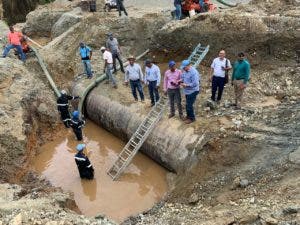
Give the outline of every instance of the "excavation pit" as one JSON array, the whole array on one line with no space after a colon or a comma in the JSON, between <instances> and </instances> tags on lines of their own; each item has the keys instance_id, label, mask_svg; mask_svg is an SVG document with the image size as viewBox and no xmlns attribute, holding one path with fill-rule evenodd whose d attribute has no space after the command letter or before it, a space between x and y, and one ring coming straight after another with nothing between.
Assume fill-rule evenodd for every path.
<instances>
[{"instance_id":1,"label":"excavation pit","mask_svg":"<svg viewBox=\"0 0 300 225\"><path fill-rule=\"evenodd\" d=\"M117 155L125 144L113 135L89 121L84 131L85 136L84 142L87 146L85 151L93 165L95 170L95 179L91 181L80 179L79 174L74 159L77 142L72 131L66 132L66 137L59 138L42 146L40 150L41 153L35 158L33 164L34 168L41 176L50 181L53 186L60 187L65 191L73 192L75 201L79 209L84 215L91 216L104 215L119 223L131 215L135 215L151 208L164 197L167 191L166 170L144 155L140 153L137 154L132 162L118 181L114 181L106 174L108 170L113 164L116 159Z\"/></svg>"}]
</instances>

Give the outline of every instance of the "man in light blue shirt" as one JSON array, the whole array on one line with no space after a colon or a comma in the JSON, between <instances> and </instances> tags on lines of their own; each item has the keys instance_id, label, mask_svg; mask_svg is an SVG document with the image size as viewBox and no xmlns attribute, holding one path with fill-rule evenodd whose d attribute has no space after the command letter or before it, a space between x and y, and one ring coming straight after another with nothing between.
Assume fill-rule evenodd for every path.
<instances>
[{"instance_id":1,"label":"man in light blue shirt","mask_svg":"<svg viewBox=\"0 0 300 225\"><path fill-rule=\"evenodd\" d=\"M84 68L85 73L87 74L87 78L90 79L92 78L92 70L90 61L92 56L92 51L90 47L86 45L82 42L81 41L79 50L81 58Z\"/></svg>"},{"instance_id":2,"label":"man in light blue shirt","mask_svg":"<svg viewBox=\"0 0 300 225\"><path fill-rule=\"evenodd\" d=\"M130 56L128 59L129 63L125 70L125 83L127 86L129 81L130 85L133 97L134 97L135 101L138 101L137 91L139 92L140 98L143 103L144 101L144 95L142 85L143 79L143 75L142 70L139 64L135 63L135 58L134 56Z\"/></svg>"},{"instance_id":3,"label":"man in light blue shirt","mask_svg":"<svg viewBox=\"0 0 300 225\"><path fill-rule=\"evenodd\" d=\"M153 63L151 60L147 59L145 62L146 67L145 70L145 77L144 81L147 86L148 84L148 88L150 96L151 102L151 107L155 105L155 103L159 101L159 93L158 91L160 83L161 77L161 75L159 67L154 64Z\"/></svg>"},{"instance_id":4,"label":"man in light blue shirt","mask_svg":"<svg viewBox=\"0 0 300 225\"><path fill-rule=\"evenodd\" d=\"M181 78L181 84L184 89L184 93L186 97L186 113L187 115L184 121L187 125L195 121L194 106L193 106L196 100L197 95L199 94L200 88L200 77L201 77L199 73L195 68L191 66L191 64L189 60L184 60L181 65L181 68L183 71Z\"/></svg>"}]
</instances>

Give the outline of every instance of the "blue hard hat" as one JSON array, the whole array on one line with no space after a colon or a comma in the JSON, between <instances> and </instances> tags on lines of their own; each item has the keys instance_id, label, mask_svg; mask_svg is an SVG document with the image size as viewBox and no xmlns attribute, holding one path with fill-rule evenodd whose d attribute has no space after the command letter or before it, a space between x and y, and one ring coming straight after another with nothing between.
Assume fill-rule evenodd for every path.
<instances>
[{"instance_id":1,"label":"blue hard hat","mask_svg":"<svg viewBox=\"0 0 300 225\"><path fill-rule=\"evenodd\" d=\"M183 69L185 67L190 65L190 61L188 60L183 60L180 68Z\"/></svg>"},{"instance_id":2,"label":"blue hard hat","mask_svg":"<svg viewBox=\"0 0 300 225\"><path fill-rule=\"evenodd\" d=\"M176 65L176 62L172 60L170 61L169 61L168 65L170 66L168 67L172 67Z\"/></svg>"},{"instance_id":3,"label":"blue hard hat","mask_svg":"<svg viewBox=\"0 0 300 225\"><path fill-rule=\"evenodd\" d=\"M85 144L78 144L76 148L78 152L79 151L81 151L87 146Z\"/></svg>"},{"instance_id":4,"label":"blue hard hat","mask_svg":"<svg viewBox=\"0 0 300 225\"><path fill-rule=\"evenodd\" d=\"M78 111L74 111L72 114L74 118L79 118L79 112Z\"/></svg>"}]
</instances>

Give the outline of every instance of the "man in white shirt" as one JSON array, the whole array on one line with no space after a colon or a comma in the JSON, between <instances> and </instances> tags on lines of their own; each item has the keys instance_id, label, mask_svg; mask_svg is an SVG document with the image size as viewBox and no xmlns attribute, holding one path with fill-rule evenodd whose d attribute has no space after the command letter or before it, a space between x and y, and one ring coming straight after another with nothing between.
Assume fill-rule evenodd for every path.
<instances>
[{"instance_id":1,"label":"man in white shirt","mask_svg":"<svg viewBox=\"0 0 300 225\"><path fill-rule=\"evenodd\" d=\"M217 103L220 103L222 96L225 84L228 83L228 73L229 71L232 67L229 60L225 58L226 53L222 49L219 53L219 57L215 58L212 63L211 66L211 70L212 94L211 98L214 102L217 100ZM216 92L218 91L217 99L216 98Z\"/></svg>"},{"instance_id":2,"label":"man in white shirt","mask_svg":"<svg viewBox=\"0 0 300 225\"><path fill-rule=\"evenodd\" d=\"M113 63L112 53L104 47L101 47L100 51L103 53L104 64L104 68L103 71L106 75L108 80L110 80L112 83L114 88L117 88L117 83L115 78L113 74L112 75Z\"/></svg>"},{"instance_id":3,"label":"man in white shirt","mask_svg":"<svg viewBox=\"0 0 300 225\"><path fill-rule=\"evenodd\" d=\"M149 94L150 94L151 103L151 107L155 105L155 103L159 101L160 96L158 91L160 83L161 77L161 73L159 67L152 62L151 60L147 59L145 62L145 77L144 81L146 85L148 85Z\"/></svg>"},{"instance_id":4,"label":"man in white shirt","mask_svg":"<svg viewBox=\"0 0 300 225\"><path fill-rule=\"evenodd\" d=\"M139 92L140 98L143 103L144 101L144 95L142 86L143 76L142 70L139 64L135 63L135 58L134 56L130 56L128 59L129 63L125 70L125 83L127 86L129 81L130 83L130 85L133 97L134 97L135 101L138 101L138 98L136 90Z\"/></svg>"}]
</instances>

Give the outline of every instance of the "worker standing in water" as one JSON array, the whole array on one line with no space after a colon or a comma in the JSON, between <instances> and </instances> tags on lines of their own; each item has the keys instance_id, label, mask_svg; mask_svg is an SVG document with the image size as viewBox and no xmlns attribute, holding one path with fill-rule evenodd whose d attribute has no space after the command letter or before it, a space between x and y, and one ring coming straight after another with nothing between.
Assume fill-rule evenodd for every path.
<instances>
[{"instance_id":1,"label":"worker standing in water","mask_svg":"<svg viewBox=\"0 0 300 225\"><path fill-rule=\"evenodd\" d=\"M72 118L70 122L70 126L71 126L78 141L82 141L83 139L82 128L83 128L85 124L85 120L79 118L79 113L78 111L74 111L72 114Z\"/></svg>"},{"instance_id":2,"label":"worker standing in water","mask_svg":"<svg viewBox=\"0 0 300 225\"><path fill-rule=\"evenodd\" d=\"M61 115L61 119L63 122L66 128L68 128L70 127L70 123L71 119L69 111L69 104L68 104L70 100L74 100L79 98L79 96L72 96L68 95L66 91L64 90L61 91L61 95L57 100L57 108Z\"/></svg>"},{"instance_id":3,"label":"worker standing in water","mask_svg":"<svg viewBox=\"0 0 300 225\"><path fill-rule=\"evenodd\" d=\"M75 156L75 161L77 165L79 173L81 178L86 179L90 179L90 180L94 178L94 169L90 161L86 155L83 152L86 146L85 144L78 144L76 148L78 152Z\"/></svg>"}]
</instances>

